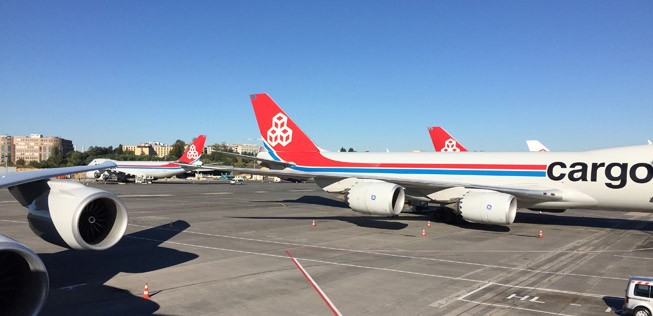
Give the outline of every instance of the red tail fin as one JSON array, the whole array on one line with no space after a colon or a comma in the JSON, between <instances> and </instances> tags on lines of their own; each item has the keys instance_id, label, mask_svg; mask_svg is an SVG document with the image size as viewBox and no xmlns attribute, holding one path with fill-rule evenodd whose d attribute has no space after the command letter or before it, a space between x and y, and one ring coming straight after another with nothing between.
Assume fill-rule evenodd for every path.
<instances>
[{"instance_id":1,"label":"red tail fin","mask_svg":"<svg viewBox=\"0 0 653 316\"><path fill-rule=\"evenodd\" d=\"M440 126L436 126L430 127L428 129L436 152L464 152L468 150L465 147L457 141L448 133Z\"/></svg>"},{"instance_id":2,"label":"red tail fin","mask_svg":"<svg viewBox=\"0 0 653 316\"><path fill-rule=\"evenodd\" d=\"M319 149L286 113L266 94L255 94L250 96L261 135L266 145L266 147L283 160L297 163L304 162L308 162L314 157L319 156ZM297 155L302 152L304 155ZM305 155L307 153L312 153L309 155Z\"/></svg>"},{"instance_id":3,"label":"red tail fin","mask_svg":"<svg viewBox=\"0 0 653 316\"><path fill-rule=\"evenodd\" d=\"M178 160L179 162L189 164L194 164L198 162L203 152L205 143L206 137L205 135L199 135Z\"/></svg>"}]
</instances>

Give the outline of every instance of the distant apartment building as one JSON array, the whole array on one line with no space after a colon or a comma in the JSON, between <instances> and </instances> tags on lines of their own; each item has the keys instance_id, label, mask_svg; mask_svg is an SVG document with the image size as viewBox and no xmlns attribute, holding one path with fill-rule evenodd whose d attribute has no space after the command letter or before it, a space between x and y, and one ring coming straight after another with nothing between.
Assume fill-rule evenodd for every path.
<instances>
[{"instance_id":1,"label":"distant apartment building","mask_svg":"<svg viewBox=\"0 0 653 316\"><path fill-rule=\"evenodd\" d=\"M229 144L231 145L226 145L230 148L235 152L239 154L247 154L254 155L258 154L260 150L260 146L255 144Z\"/></svg>"},{"instance_id":2,"label":"distant apartment building","mask_svg":"<svg viewBox=\"0 0 653 316\"><path fill-rule=\"evenodd\" d=\"M123 151L133 151L135 155L140 156L142 155L155 156L162 158L166 157L172 149L172 146L167 146L166 144L158 142L149 142L133 146L129 146L123 145L122 148Z\"/></svg>"},{"instance_id":3,"label":"distant apartment building","mask_svg":"<svg viewBox=\"0 0 653 316\"><path fill-rule=\"evenodd\" d=\"M227 148L238 154L245 154L254 155L258 154L261 150L261 146L254 144L226 144L215 144L211 146L207 146L206 151L207 154L210 154L215 151L220 151L225 149L222 148Z\"/></svg>"},{"instance_id":4,"label":"distant apartment building","mask_svg":"<svg viewBox=\"0 0 653 316\"><path fill-rule=\"evenodd\" d=\"M13 150L12 161L15 162L22 159L27 163L34 161L38 162L48 160L56 148L64 155L74 150L72 141L56 137L45 137L40 134L32 134L28 136L13 136Z\"/></svg>"},{"instance_id":5,"label":"distant apartment building","mask_svg":"<svg viewBox=\"0 0 653 316\"><path fill-rule=\"evenodd\" d=\"M13 138L12 136L4 135L0 135L0 162L10 161L14 161L13 158L15 155L14 147L13 142Z\"/></svg>"}]
</instances>

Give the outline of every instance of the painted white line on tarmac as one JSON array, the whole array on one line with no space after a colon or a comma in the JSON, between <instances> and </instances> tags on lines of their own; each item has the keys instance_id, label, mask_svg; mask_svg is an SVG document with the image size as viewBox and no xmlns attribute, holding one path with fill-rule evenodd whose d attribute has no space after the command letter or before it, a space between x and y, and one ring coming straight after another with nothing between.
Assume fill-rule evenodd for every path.
<instances>
[{"instance_id":1,"label":"painted white line on tarmac","mask_svg":"<svg viewBox=\"0 0 653 316\"><path fill-rule=\"evenodd\" d=\"M207 195L227 195L234 194L234 192L208 192L206 193L202 193L200 194Z\"/></svg>"},{"instance_id":2,"label":"painted white line on tarmac","mask_svg":"<svg viewBox=\"0 0 653 316\"><path fill-rule=\"evenodd\" d=\"M133 195L118 195L118 197L125 198L132 198L151 197L171 197L176 195L170 194L135 194Z\"/></svg>"},{"instance_id":3,"label":"painted white line on tarmac","mask_svg":"<svg viewBox=\"0 0 653 316\"><path fill-rule=\"evenodd\" d=\"M533 309L523 308L519 307L500 304L495 304L482 302L478 302L464 299L459 299L459 300L475 304L485 305L489 306L505 308L521 310L540 313L548 314L552 315L571 316L573 315L558 313L545 311Z\"/></svg>"},{"instance_id":4,"label":"painted white line on tarmac","mask_svg":"<svg viewBox=\"0 0 653 316\"><path fill-rule=\"evenodd\" d=\"M628 256L618 255L613 255L616 257L628 258L639 259L649 260L653 260L653 258L647 257Z\"/></svg>"},{"instance_id":5,"label":"painted white line on tarmac","mask_svg":"<svg viewBox=\"0 0 653 316\"><path fill-rule=\"evenodd\" d=\"M294 258L288 250L285 250L285 252L290 258L296 266L302 273L312 286L318 293L318 294L325 302L334 314L338 316L342 316L341 312L337 308L321 288L299 262L298 260Z\"/></svg>"},{"instance_id":6,"label":"painted white line on tarmac","mask_svg":"<svg viewBox=\"0 0 653 316\"><path fill-rule=\"evenodd\" d=\"M28 222L24 221L8 220L4 220L0 219L0 221L5 222L15 223L24 224L28 224Z\"/></svg>"},{"instance_id":7,"label":"painted white line on tarmac","mask_svg":"<svg viewBox=\"0 0 653 316\"><path fill-rule=\"evenodd\" d=\"M457 299L460 299L458 300L464 299L464 298L482 290L491 285L492 285L491 283L487 283L481 287Z\"/></svg>"}]
</instances>

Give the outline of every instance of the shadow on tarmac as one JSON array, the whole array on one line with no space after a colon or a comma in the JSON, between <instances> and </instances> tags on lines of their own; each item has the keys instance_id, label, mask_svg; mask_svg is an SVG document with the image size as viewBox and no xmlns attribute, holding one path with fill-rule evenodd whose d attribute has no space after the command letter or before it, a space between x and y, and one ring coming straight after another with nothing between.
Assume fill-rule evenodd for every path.
<instances>
[{"instance_id":1,"label":"shadow on tarmac","mask_svg":"<svg viewBox=\"0 0 653 316\"><path fill-rule=\"evenodd\" d=\"M516 216L515 223L523 223L543 225L552 225L618 229L627 230L653 231L653 222L642 220L617 218L620 212L614 212L615 218L608 218L577 216L572 216L564 213L560 214L540 213L529 211L518 211ZM468 229L495 232L510 232L509 226L478 224L448 218L438 211L431 211L422 213L414 213L416 217L401 217L400 220L404 221L408 220L421 221L432 219L433 221ZM362 216L332 216L328 217L319 217L319 219L345 221L361 227L395 230L403 229L409 225L396 222L396 218L388 217ZM284 203L288 204L293 203L337 207L349 209L348 203L341 201L318 196L307 195L293 200L261 201L255 202ZM295 219L299 220L318 219L314 217L236 217L236 218L269 219Z\"/></svg>"},{"instance_id":2,"label":"shadow on tarmac","mask_svg":"<svg viewBox=\"0 0 653 316\"><path fill-rule=\"evenodd\" d=\"M548 214L544 213L540 214L533 212L518 212L514 223L524 223L549 225L572 226L598 228L606 228L626 230L653 231L653 222L644 220L617 218L625 213L620 212L614 212L614 218L603 218L595 217L575 216L567 215L563 213L558 215Z\"/></svg>"},{"instance_id":3,"label":"shadow on tarmac","mask_svg":"<svg viewBox=\"0 0 653 316\"><path fill-rule=\"evenodd\" d=\"M166 268L190 261L199 256L195 254L176 250L159 246L163 243L191 226L186 221L177 221L164 225L125 235L119 243L110 249L103 251L82 251L70 250L49 254L39 254L48 269L50 280L50 290L48 299L40 314L45 315L151 315L161 307L155 302L156 288L156 280L147 280L144 275L141 280L137 280L129 290L120 289L104 284L119 273L139 274ZM142 298L145 282L149 282L151 300Z\"/></svg>"},{"instance_id":4,"label":"shadow on tarmac","mask_svg":"<svg viewBox=\"0 0 653 316\"><path fill-rule=\"evenodd\" d=\"M625 302L625 298L621 297L603 296L603 300L606 304L608 306L612 309L612 314L617 315L622 315L623 311L623 306Z\"/></svg>"}]
</instances>

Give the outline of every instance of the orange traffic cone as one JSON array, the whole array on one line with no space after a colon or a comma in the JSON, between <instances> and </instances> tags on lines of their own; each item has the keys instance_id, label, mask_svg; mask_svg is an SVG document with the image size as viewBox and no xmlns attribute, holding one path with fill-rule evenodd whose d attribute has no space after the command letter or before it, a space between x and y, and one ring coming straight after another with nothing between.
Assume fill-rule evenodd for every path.
<instances>
[{"instance_id":1,"label":"orange traffic cone","mask_svg":"<svg viewBox=\"0 0 653 316\"><path fill-rule=\"evenodd\" d=\"M149 291L148 289L148 285L146 282L145 285L143 293L143 298L146 299L150 299Z\"/></svg>"},{"instance_id":2,"label":"orange traffic cone","mask_svg":"<svg viewBox=\"0 0 653 316\"><path fill-rule=\"evenodd\" d=\"M427 227L430 228L432 227L430 226L432 226L430 221L427 222Z\"/></svg>"},{"instance_id":3,"label":"orange traffic cone","mask_svg":"<svg viewBox=\"0 0 653 316\"><path fill-rule=\"evenodd\" d=\"M542 239L543 238L543 234L542 230L540 230L538 236L539 239Z\"/></svg>"},{"instance_id":4,"label":"orange traffic cone","mask_svg":"<svg viewBox=\"0 0 653 316\"><path fill-rule=\"evenodd\" d=\"M312 222L312 227L316 227L316 222L314 219Z\"/></svg>"},{"instance_id":5,"label":"orange traffic cone","mask_svg":"<svg viewBox=\"0 0 653 316\"><path fill-rule=\"evenodd\" d=\"M422 237L425 237L426 235L426 231L424 228L422 231Z\"/></svg>"}]
</instances>

